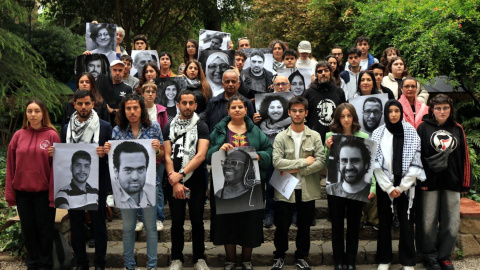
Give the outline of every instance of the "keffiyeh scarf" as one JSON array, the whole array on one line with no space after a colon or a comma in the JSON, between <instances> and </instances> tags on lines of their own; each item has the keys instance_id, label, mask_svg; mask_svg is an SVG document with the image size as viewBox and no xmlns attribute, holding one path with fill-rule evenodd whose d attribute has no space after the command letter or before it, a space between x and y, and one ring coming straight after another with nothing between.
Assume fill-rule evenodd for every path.
<instances>
[{"instance_id":1,"label":"keffiyeh scarf","mask_svg":"<svg viewBox=\"0 0 480 270\"><path fill-rule=\"evenodd\" d=\"M100 121L97 113L93 109L90 116L86 121L80 122L78 119L78 113L77 111L73 113L70 119L67 130L66 141L68 143L93 143L98 144L99 140L100 130Z\"/></svg>"},{"instance_id":2,"label":"keffiyeh scarf","mask_svg":"<svg viewBox=\"0 0 480 270\"><path fill-rule=\"evenodd\" d=\"M180 115L177 114L170 124L170 129L169 138L171 142L172 146L172 154L171 158L174 159L175 151L178 146L178 150L177 157L182 159L182 166L179 172L183 172L183 170L190 161L196 155L198 139L197 123L200 118L195 112L191 119L180 119ZM184 176L184 181L186 181L193 175L193 171ZM178 139L180 141L177 143Z\"/></svg>"}]
</instances>

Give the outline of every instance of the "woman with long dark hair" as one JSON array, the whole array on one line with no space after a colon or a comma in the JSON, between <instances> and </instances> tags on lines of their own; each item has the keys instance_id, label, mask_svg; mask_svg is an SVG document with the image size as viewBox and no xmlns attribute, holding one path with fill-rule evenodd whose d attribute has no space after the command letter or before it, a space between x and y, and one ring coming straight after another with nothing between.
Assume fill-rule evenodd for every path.
<instances>
[{"instance_id":1,"label":"woman with long dark hair","mask_svg":"<svg viewBox=\"0 0 480 270\"><path fill-rule=\"evenodd\" d=\"M455 248L460 221L460 201L461 193L468 192L471 186L472 170L471 172L469 153L465 132L460 124L455 122L453 100L444 94L439 94L430 100L429 113L423 117L423 121L417 129L421 142L421 155L426 175L426 181L421 183L421 191L422 202L420 206L422 214L418 217L421 222L421 244L419 248L426 263L427 269L454 269L451 259L451 255ZM448 156L442 166L435 166L435 161L445 156Z\"/></svg>"},{"instance_id":2,"label":"woman with long dark hair","mask_svg":"<svg viewBox=\"0 0 480 270\"><path fill-rule=\"evenodd\" d=\"M197 108L195 112L199 114L203 113L209 100L213 97L213 94L209 84L206 78L200 63L196 60L190 60L186 62L186 67L183 74L184 74L187 84L187 89L192 91L196 97L197 103Z\"/></svg>"},{"instance_id":3,"label":"woman with long dark hair","mask_svg":"<svg viewBox=\"0 0 480 270\"><path fill-rule=\"evenodd\" d=\"M285 64L283 62L283 55L284 51L288 49L288 47L285 42L284 42L280 40L274 40L269 44L268 48L272 48L273 60L273 67L274 71L277 71L278 69L285 68Z\"/></svg>"},{"instance_id":4,"label":"woman with long dark hair","mask_svg":"<svg viewBox=\"0 0 480 270\"><path fill-rule=\"evenodd\" d=\"M332 241L333 257L335 265L335 270L342 270L344 266L348 266L348 269L355 269L356 260L358 248L359 234L359 228L362 211L363 203L364 202L348 198L331 195L327 195L329 211L332 224ZM341 143L333 141L333 134L340 134L354 136L367 139L369 138L368 134L362 132L357 114L355 108L350 103L341 103L336 109L333 116L333 121L330 127L331 131L326 134L325 148L326 164L328 164L329 149L332 147L333 143ZM345 212L347 218L346 251L344 241L344 224ZM373 179L370 190L369 199L373 198L375 194L375 183Z\"/></svg>"},{"instance_id":5,"label":"woman with long dark hair","mask_svg":"<svg viewBox=\"0 0 480 270\"><path fill-rule=\"evenodd\" d=\"M135 90L137 94L141 94L141 89L144 83L151 82L155 81L155 79L160 77L160 71L156 63L154 62L147 62L143 67L142 71L142 75L137 86Z\"/></svg>"},{"instance_id":6,"label":"woman with long dark hair","mask_svg":"<svg viewBox=\"0 0 480 270\"><path fill-rule=\"evenodd\" d=\"M170 79L163 84L164 88L163 92L161 94L160 101L160 105L165 106L167 109L168 122L169 122L177 115L177 111L176 102L178 98L179 92L180 94L180 89L177 83L171 79Z\"/></svg>"},{"instance_id":7,"label":"woman with long dark hair","mask_svg":"<svg viewBox=\"0 0 480 270\"><path fill-rule=\"evenodd\" d=\"M400 225L399 250L399 262L405 270L413 270L416 263L416 255L414 241L414 217L410 215L414 202L416 180L425 181L425 174L420 157L421 141L414 127L403 120L403 106L396 100L388 100L384 108L384 118L385 124L376 129L373 133L372 138L377 143L377 147L374 170L374 175L377 182L377 193L379 224L377 247L378 270L388 270L392 260L392 240L391 233L393 217L393 207L396 206Z\"/></svg>"},{"instance_id":8,"label":"woman with long dark hair","mask_svg":"<svg viewBox=\"0 0 480 270\"><path fill-rule=\"evenodd\" d=\"M184 54L183 59L185 64L190 61L193 60L197 60L198 56L198 49L199 45L197 41L194 39L188 39L185 45L184 50Z\"/></svg>"},{"instance_id":9,"label":"woman with long dark hair","mask_svg":"<svg viewBox=\"0 0 480 270\"><path fill-rule=\"evenodd\" d=\"M340 76L339 63L338 59L334 56L332 55L328 55L325 59L332 67L334 81L337 86L342 88L343 90L343 86L346 84Z\"/></svg>"},{"instance_id":10,"label":"woman with long dark hair","mask_svg":"<svg viewBox=\"0 0 480 270\"><path fill-rule=\"evenodd\" d=\"M19 215L24 245L27 251L26 262L28 269L51 269L53 265L52 251L55 214L53 199L53 162L47 150L55 143L60 143L60 139L56 129L52 124L45 104L39 100L31 100L26 105L23 121L22 128L15 133L8 146L5 188L5 199L9 207L16 206Z\"/></svg>"}]
</instances>

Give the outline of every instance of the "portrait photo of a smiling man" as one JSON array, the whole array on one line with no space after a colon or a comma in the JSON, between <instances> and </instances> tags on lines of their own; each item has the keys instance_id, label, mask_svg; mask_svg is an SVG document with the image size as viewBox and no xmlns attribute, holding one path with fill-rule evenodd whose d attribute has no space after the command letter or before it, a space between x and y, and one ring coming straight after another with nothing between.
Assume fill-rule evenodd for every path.
<instances>
[{"instance_id":1,"label":"portrait photo of a smiling man","mask_svg":"<svg viewBox=\"0 0 480 270\"><path fill-rule=\"evenodd\" d=\"M329 175L327 180L330 184L326 185L327 194L362 201L368 201L372 179L372 172L371 168L372 160L372 151L370 145L371 141L351 136L334 136L334 145L337 141L340 144L332 150L334 158L333 162L329 163L328 172L333 171Z\"/></svg>"},{"instance_id":2,"label":"portrait photo of a smiling man","mask_svg":"<svg viewBox=\"0 0 480 270\"><path fill-rule=\"evenodd\" d=\"M71 179L69 184L64 186L59 189L55 196L55 207L64 209L77 210L85 209L86 210L96 210L98 207L98 189L89 184L88 181L94 181L93 179L89 179L90 173L93 169L92 162L92 156L88 152L81 150L74 152L71 158L70 173L71 171ZM97 183L98 185L98 179L96 179Z\"/></svg>"}]
</instances>

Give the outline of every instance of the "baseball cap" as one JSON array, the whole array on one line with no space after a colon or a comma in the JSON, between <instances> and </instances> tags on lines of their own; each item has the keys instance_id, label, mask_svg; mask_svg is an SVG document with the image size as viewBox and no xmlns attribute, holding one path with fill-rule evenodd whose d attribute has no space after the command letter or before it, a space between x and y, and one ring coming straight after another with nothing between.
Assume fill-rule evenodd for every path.
<instances>
[{"instance_id":1,"label":"baseball cap","mask_svg":"<svg viewBox=\"0 0 480 270\"><path fill-rule=\"evenodd\" d=\"M110 65L112 67L118 64L121 64L122 66L126 66L125 65L122 61L118 60L115 60L111 62Z\"/></svg>"},{"instance_id":2,"label":"baseball cap","mask_svg":"<svg viewBox=\"0 0 480 270\"><path fill-rule=\"evenodd\" d=\"M309 41L303 40L305 41L301 41L298 46L298 51L301 53L311 53L311 43Z\"/></svg>"}]
</instances>

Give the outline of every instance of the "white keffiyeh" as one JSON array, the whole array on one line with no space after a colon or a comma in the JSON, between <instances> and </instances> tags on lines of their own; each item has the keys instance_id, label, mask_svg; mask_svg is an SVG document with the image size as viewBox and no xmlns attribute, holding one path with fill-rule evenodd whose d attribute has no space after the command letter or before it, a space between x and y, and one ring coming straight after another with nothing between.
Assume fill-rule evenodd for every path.
<instances>
[{"instance_id":1,"label":"white keffiyeh","mask_svg":"<svg viewBox=\"0 0 480 270\"><path fill-rule=\"evenodd\" d=\"M68 125L66 137L66 143L93 143L98 144L99 140L100 130L100 120L97 113L93 109L90 116L86 121L80 122L78 119L78 111L74 112L71 117Z\"/></svg>"},{"instance_id":2,"label":"white keffiyeh","mask_svg":"<svg viewBox=\"0 0 480 270\"><path fill-rule=\"evenodd\" d=\"M176 148L179 147L177 157L182 159L182 166L179 172L183 172L183 170L190 161L196 154L197 150L198 136L197 127L197 123L200 118L195 112L191 119L180 119L180 115L178 113L170 124L170 129L169 138L171 142L172 146L172 154L171 158L174 159L174 156ZM184 176L184 181L186 181L193 175L193 171Z\"/></svg>"}]
</instances>

